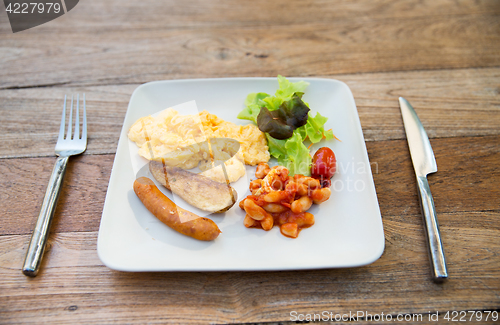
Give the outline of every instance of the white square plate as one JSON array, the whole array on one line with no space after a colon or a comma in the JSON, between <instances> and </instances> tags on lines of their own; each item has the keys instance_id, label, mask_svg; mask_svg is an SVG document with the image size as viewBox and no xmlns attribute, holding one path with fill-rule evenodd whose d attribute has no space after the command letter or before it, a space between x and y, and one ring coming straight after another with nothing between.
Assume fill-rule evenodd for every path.
<instances>
[{"instance_id":1,"label":"white square plate","mask_svg":"<svg viewBox=\"0 0 500 325\"><path fill-rule=\"evenodd\" d=\"M324 129L331 129L340 140L323 141L312 147L312 152L323 146L328 146L334 151L337 159L337 172L332 179L332 197L320 205L315 205L308 211L314 214L316 222L313 227L302 230L296 240L281 235L278 226L267 232L260 229L245 228L243 224L244 211L239 208L237 202L228 212L209 216L217 223L222 232L218 238L211 242L202 242L180 234L161 223L143 205L134 193L132 186L136 176L133 165L127 134L130 127L140 117L154 114L169 107L195 100L199 111L206 110L225 120L239 124L246 124L250 121L236 119L237 114L244 108L244 100L249 93L260 92L274 94L278 87L277 78L230 78L226 79L207 79L160 81L147 83L138 87L132 95L120 137L104 206L98 237L98 255L103 263L113 269L125 271L241 271L290 270L362 266L374 262L382 255L384 248L384 235L382 221L363 135L353 96L347 85L337 80L312 78L290 78L291 81L303 80L310 83L303 98L309 105L313 114L317 112L329 118ZM254 179L254 168L248 167L248 179ZM249 192L238 196L238 201L246 196Z\"/></svg>"}]
</instances>

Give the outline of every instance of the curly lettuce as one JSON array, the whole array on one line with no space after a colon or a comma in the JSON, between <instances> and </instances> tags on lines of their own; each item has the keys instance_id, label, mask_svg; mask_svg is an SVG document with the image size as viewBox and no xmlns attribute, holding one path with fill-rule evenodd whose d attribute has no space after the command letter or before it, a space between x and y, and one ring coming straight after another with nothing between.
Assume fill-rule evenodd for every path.
<instances>
[{"instance_id":1,"label":"curly lettuce","mask_svg":"<svg viewBox=\"0 0 500 325\"><path fill-rule=\"evenodd\" d=\"M269 133L265 133L268 143L270 155L276 159L280 165L287 167L290 175L299 174L309 176L312 159L308 149L303 142L307 140L312 143L316 143L324 139L328 140L334 138L332 131L323 129L328 118L322 116L318 113L313 117L309 110L306 124L294 129L293 133L289 138L283 139L277 139L272 137ZM249 120L257 124L258 116L263 106L269 111L279 110L282 105L286 106L294 100L297 96L301 97L309 84L305 81L291 82L279 74L278 78L279 88L273 96L265 93L252 93L248 95L245 101L245 108L238 114L237 118Z\"/></svg>"}]
</instances>

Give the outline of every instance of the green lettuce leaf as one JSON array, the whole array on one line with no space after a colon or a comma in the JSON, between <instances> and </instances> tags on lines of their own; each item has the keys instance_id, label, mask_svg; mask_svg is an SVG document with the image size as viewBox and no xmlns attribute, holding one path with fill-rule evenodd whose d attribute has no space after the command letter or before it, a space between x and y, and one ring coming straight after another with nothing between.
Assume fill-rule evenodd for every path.
<instances>
[{"instance_id":1,"label":"green lettuce leaf","mask_svg":"<svg viewBox=\"0 0 500 325\"><path fill-rule=\"evenodd\" d=\"M290 175L301 174L309 176L312 159L308 149L303 143L306 139L315 144L324 138L328 140L334 137L331 130L325 131L324 128L327 118L322 116L318 113L313 118L309 112L306 124L295 129L291 137L287 139L277 139L265 133L268 143L270 155L278 160L278 164L287 167ZM266 107L270 111L278 110L283 103L291 100L295 96L301 98L309 83L303 81L295 82L291 82L279 74L278 79L279 87L274 96L269 95L265 93L252 93L248 95L245 101L245 108L236 116L240 119L247 119L257 124L257 118L262 107Z\"/></svg>"},{"instance_id":2,"label":"green lettuce leaf","mask_svg":"<svg viewBox=\"0 0 500 325\"><path fill-rule=\"evenodd\" d=\"M282 102L287 101L291 99L295 93L304 93L309 84L308 82L302 81L295 82L291 82L284 77L278 74L279 89L275 92L275 97L280 98Z\"/></svg>"},{"instance_id":3,"label":"green lettuce leaf","mask_svg":"<svg viewBox=\"0 0 500 325\"><path fill-rule=\"evenodd\" d=\"M285 140L284 148L286 155L278 157L278 164L286 167L289 171L289 175L301 174L306 176L310 176L310 169L312 161L308 148L304 144L302 138L299 133L295 132L290 139Z\"/></svg>"},{"instance_id":4,"label":"green lettuce leaf","mask_svg":"<svg viewBox=\"0 0 500 325\"><path fill-rule=\"evenodd\" d=\"M282 140L276 139L270 136L269 134L265 133L268 143L269 151L270 155L279 160L284 158L287 154L286 150L285 145L288 139L286 140Z\"/></svg>"},{"instance_id":5,"label":"green lettuce leaf","mask_svg":"<svg viewBox=\"0 0 500 325\"><path fill-rule=\"evenodd\" d=\"M280 75L278 75L279 88L276 92L274 96L269 96L262 99L261 106L265 106L269 111L273 111L278 109L284 102L289 101L296 95L302 97L303 94L309 83L304 81L291 82L284 77Z\"/></svg>"},{"instance_id":6,"label":"green lettuce leaf","mask_svg":"<svg viewBox=\"0 0 500 325\"><path fill-rule=\"evenodd\" d=\"M267 134L266 135L268 141L269 151L272 156L277 159L279 165L286 167L289 171L289 175L292 176L296 174L302 174L306 176L310 176L310 168L312 161L309 151L304 144L300 134L294 133L289 139L283 140L279 140L272 137Z\"/></svg>"},{"instance_id":7,"label":"green lettuce leaf","mask_svg":"<svg viewBox=\"0 0 500 325\"><path fill-rule=\"evenodd\" d=\"M265 93L250 93L245 100L245 107L237 116L237 118L242 119L250 120L257 124L257 117L259 113L262 106L264 106L262 100L267 97L269 97L269 95Z\"/></svg>"},{"instance_id":8,"label":"green lettuce leaf","mask_svg":"<svg viewBox=\"0 0 500 325\"><path fill-rule=\"evenodd\" d=\"M311 143L316 143L322 140L323 138L327 140L333 139L334 137L332 130L324 130L324 125L328 119L317 112L315 117L309 116L306 125L296 129L296 132L300 133L300 134L303 139L308 139Z\"/></svg>"}]
</instances>

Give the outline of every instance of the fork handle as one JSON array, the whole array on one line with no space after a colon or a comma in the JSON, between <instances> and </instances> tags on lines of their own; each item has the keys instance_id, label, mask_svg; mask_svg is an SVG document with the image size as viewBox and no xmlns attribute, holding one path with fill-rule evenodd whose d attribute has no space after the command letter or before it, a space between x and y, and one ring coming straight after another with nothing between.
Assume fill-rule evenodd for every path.
<instances>
[{"instance_id":1,"label":"fork handle","mask_svg":"<svg viewBox=\"0 0 500 325\"><path fill-rule=\"evenodd\" d=\"M53 169L37 221L35 228L32 235L23 266L23 273L28 276L36 276L39 270L44 252L47 240L49 236L49 231L52 220L61 189L66 168L69 157L58 157Z\"/></svg>"}]
</instances>

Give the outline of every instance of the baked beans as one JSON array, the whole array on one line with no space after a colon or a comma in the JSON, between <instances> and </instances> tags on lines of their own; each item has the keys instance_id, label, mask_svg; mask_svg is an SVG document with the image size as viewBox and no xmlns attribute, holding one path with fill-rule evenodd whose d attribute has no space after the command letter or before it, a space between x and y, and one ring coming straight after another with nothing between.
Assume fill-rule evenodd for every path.
<instances>
[{"instance_id":1,"label":"baked beans","mask_svg":"<svg viewBox=\"0 0 500 325\"><path fill-rule=\"evenodd\" d=\"M248 196L239 203L240 208L245 210L246 214L243 224L248 228L260 228L267 231L273 228L273 226L279 226L282 234L291 238L296 238L301 230L314 225L315 221L314 215L306 211L314 204L319 204L327 200L331 194L331 189L324 187L322 189L320 181L314 178L301 175L288 176L288 169L282 166L278 166L271 168L265 163L261 163L257 167L255 176L258 178L252 181L249 186L252 194Z\"/></svg>"}]
</instances>

